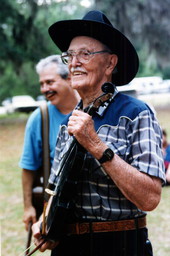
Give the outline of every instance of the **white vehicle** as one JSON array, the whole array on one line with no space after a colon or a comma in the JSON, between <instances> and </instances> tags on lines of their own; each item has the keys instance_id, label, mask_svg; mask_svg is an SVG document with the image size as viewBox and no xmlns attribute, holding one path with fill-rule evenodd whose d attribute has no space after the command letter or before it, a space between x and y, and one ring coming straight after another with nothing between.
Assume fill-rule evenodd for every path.
<instances>
[{"instance_id":1,"label":"white vehicle","mask_svg":"<svg viewBox=\"0 0 170 256\"><path fill-rule=\"evenodd\" d=\"M9 103L4 106L6 110L7 113L20 112L24 112L28 113L36 109L39 105L31 96L27 95L22 95L18 96L14 96L10 99Z\"/></svg>"},{"instance_id":2,"label":"white vehicle","mask_svg":"<svg viewBox=\"0 0 170 256\"><path fill-rule=\"evenodd\" d=\"M121 86L118 90L130 95L138 97L140 95L142 95L162 93L169 91L168 82L164 83L165 80L158 76L153 76L149 77L139 77L135 78L127 85Z\"/></svg>"},{"instance_id":3,"label":"white vehicle","mask_svg":"<svg viewBox=\"0 0 170 256\"><path fill-rule=\"evenodd\" d=\"M136 86L128 84L126 85L122 85L124 86L117 87L118 91L122 92L123 93L137 98L138 96L138 91L136 87Z\"/></svg>"},{"instance_id":4,"label":"white vehicle","mask_svg":"<svg viewBox=\"0 0 170 256\"><path fill-rule=\"evenodd\" d=\"M159 94L161 92L162 88L162 83L163 79L161 77L157 76L152 76L150 77L141 77L135 78L131 81L130 85L131 85L135 86L138 91L138 94L146 94L157 93L159 90Z\"/></svg>"}]
</instances>

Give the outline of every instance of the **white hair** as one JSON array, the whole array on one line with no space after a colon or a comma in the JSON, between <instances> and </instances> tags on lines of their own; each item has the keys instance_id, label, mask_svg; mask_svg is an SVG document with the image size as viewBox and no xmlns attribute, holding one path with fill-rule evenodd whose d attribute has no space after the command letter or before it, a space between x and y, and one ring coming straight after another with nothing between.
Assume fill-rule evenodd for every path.
<instances>
[{"instance_id":1,"label":"white hair","mask_svg":"<svg viewBox=\"0 0 170 256\"><path fill-rule=\"evenodd\" d=\"M63 64L62 59L61 61L61 56L59 55L52 55L50 56L49 56L40 60L37 64L35 68L36 68L36 72L39 74L48 66L52 64L56 64L56 73L62 77L64 79L66 79L68 77L69 71L67 65Z\"/></svg>"}]
</instances>

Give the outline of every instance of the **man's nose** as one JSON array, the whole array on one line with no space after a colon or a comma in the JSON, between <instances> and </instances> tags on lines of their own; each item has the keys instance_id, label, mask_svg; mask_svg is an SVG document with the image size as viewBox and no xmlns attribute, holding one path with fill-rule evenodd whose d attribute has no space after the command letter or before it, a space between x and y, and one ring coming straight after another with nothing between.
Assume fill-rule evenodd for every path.
<instances>
[{"instance_id":1,"label":"man's nose","mask_svg":"<svg viewBox=\"0 0 170 256\"><path fill-rule=\"evenodd\" d=\"M80 62L78 56L78 54L77 56L76 54L72 56L72 58L71 62L72 66L76 66L74 65L80 64Z\"/></svg>"}]
</instances>

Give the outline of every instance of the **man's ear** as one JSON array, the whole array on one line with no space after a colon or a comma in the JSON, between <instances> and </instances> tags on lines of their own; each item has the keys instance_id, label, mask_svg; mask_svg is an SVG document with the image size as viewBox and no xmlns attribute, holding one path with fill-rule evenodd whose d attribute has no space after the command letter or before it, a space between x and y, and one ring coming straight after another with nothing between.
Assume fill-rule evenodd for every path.
<instances>
[{"instance_id":1,"label":"man's ear","mask_svg":"<svg viewBox=\"0 0 170 256\"><path fill-rule=\"evenodd\" d=\"M112 74L112 73L116 66L118 62L118 56L114 54L112 54L111 56L110 54L110 59L108 63L107 69L110 74Z\"/></svg>"}]
</instances>

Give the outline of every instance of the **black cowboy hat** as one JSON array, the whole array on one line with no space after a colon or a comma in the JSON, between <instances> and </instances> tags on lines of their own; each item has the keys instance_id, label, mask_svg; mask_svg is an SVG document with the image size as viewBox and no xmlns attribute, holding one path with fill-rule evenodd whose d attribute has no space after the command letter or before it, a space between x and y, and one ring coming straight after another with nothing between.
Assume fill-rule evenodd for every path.
<instances>
[{"instance_id":1,"label":"black cowboy hat","mask_svg":"<svg viewBox=\"0 0 170 256\"><path fill-rule=\"evenodd\" d=\"M110 48L112 52L118 56L117 72L115 74L113 73L112 81L115 85L120 86L129 83L135 76L138 70L139 62L137 53L130 41L119 31L115 28L113 26L108 19L102 12L98 11L90 11L81 19L71 20L67 20L59 21L55 23L49 27L49 32L50 36L54 42L62 52L67 51L69 47L71 41L74 37L79 36L88 36L96 39L104 44Z\"/></svg>"}]
</instances>

